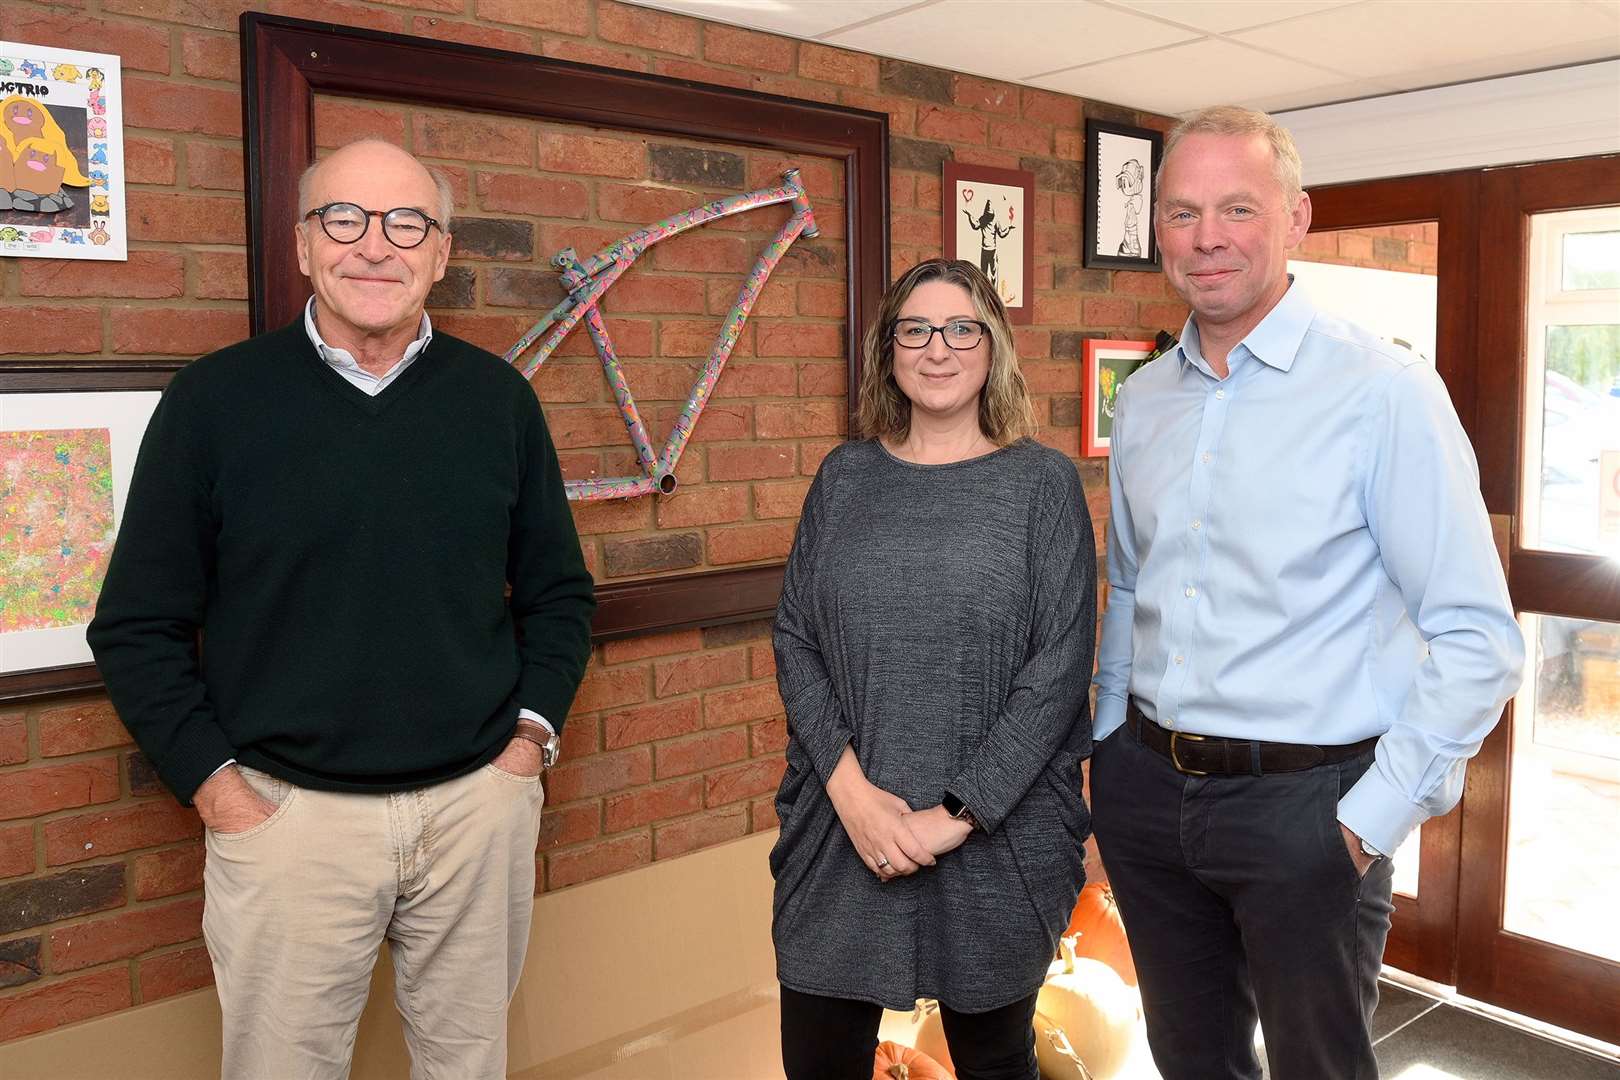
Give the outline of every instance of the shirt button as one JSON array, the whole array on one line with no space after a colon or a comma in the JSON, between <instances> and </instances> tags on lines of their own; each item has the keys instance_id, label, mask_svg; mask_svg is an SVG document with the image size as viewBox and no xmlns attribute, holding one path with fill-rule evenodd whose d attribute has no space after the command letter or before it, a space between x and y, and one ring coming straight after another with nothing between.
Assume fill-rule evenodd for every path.
<instances>
[{"instance_id":1,"label":"shirt button","mask_svg":"<svg viewBox=\"0 0 1620 1080\"><path fill-rule=\"evenodd\" d=\"M1201 459L1203 463L1208 463L1212 460L1212 455L1208 452L1204 452Z\"/></svg>"},{"instance_id":2,"label":"shirt button","mask_svg":"<svg viewBox=\"0 0 1620 1080\"><path fill-rule=\"evenodd\" d=\"M1197 591L1195 587L1188 585L1184 591L1184 595L1189 598L1192 598L1196 596Z\"/></svg>"},{"instance_id":3,"label":"shirt button","mask_svg":"<svg viewBox=\"0 0 1620 1080\"><path fill-rule=\"evenodd\" d=\"M1174 659L1174 663L1178 666L1184 664L1184 657L1180 655L1176 655Z\"/></svg>"},{"instance_id":4,"label":"shirt button","mask_svg":"<svg viewBox=\"0 0 1620 1080\"><path fill-rule=\"evenodd\" d=\"M1191 527L1193 530L1197 530L1201 528L1201 519L1194 519L1191 523Z\"/></svg>"}]
</instances>

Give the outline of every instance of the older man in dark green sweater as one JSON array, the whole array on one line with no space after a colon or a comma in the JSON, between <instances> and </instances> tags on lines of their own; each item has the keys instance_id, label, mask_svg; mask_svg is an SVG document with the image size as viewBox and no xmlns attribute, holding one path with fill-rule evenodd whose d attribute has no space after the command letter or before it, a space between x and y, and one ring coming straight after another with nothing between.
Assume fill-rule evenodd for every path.
<instances>
[{"instance_id":1,"label":"older man in dark green sweater","mask_svg":"<svg viewBox=\"0 0 1620 1080\"><path fill-rule=\"evenodd\" d=\"M224 1076L269 1078L345 1076L380 941L389 939L414 1075L504 1076L506 1014L528 943L543 768L550 763L588 655L593 597L548 431L531 386L500 359L433 329L423 307L450 254L448 186L402 150L372 140L344 147L307 173L300 187L299 260L315 294L297 323L200 359L176 375L150 422L90 640L118 713L177 797L195 804L207 828L205 931L224 1015Z\"/></svg>"}]
</instances>

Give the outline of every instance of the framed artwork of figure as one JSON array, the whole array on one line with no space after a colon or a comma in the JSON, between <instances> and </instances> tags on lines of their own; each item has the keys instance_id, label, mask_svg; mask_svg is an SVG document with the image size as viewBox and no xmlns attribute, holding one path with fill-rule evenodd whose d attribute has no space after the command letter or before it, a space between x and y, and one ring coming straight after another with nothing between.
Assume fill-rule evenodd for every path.
<instances>
[{"instance_id":1,"label":"framed artwork of figure","mask_svg":"<svg viewBox=\"0 0 1620 1080\"><path fill-rule=\"evenodd\" d=\"M944 163L941 187L944 255L970 262L983 270L1008 308L1012 323L1025 325L1033 321L1033 264L1034 242L1032 224L1034 178L1031 172L961 164L953 161Z\"/></svg>"}]
</instances>

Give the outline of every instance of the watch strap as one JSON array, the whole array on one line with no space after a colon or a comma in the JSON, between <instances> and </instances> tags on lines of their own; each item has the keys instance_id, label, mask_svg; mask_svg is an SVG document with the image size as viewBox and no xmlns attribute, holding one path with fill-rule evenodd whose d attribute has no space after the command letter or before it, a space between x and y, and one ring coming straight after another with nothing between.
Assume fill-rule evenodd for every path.
<instances>
[{"instance_id":1,"label":"watch strap","mask_svg":"<svg viewBox=\"0 0 1620 1080\"><path fill-rule=\"evenodd\" d=\"M540 722L521 716L517 721L513 733L513 737L523 739L532 743L539 747L542 753L544 768L549 769L555 765L560 752L560 737Z\"/></svg>"}]
</instances>

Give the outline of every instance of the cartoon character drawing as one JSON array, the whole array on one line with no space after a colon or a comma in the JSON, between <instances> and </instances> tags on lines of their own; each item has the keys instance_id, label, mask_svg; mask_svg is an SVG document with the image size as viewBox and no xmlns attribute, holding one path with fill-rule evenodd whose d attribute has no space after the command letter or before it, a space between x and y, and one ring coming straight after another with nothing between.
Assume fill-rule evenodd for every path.
<instances>
[{"instance_id":1,"label":"cartoon character drawing","mask_svg":"<svg viewBox=\"0 0 1620 1080\"><path fill-rule=\"evenodd\" d=\"M60 239L69 244L85 245L87 241L82 231L78 229L70 228L64 228L60 230Z\"/></svg>"},{"instance_id":2,"label":"cartoon character drawing","mask_svg":"<svg viewBox=\"0 0 1620 1080\"><path fill-rule=\"evenodd\" d=\"M109 214L110 210L108 194L92 194L90 202L90 207L92 214Z\"/></svg>"},{"instance_id":3,"label":"cartoon character drawing","mask_svg":"<svg viewBox=\"0 0 1620 1080\"><path fill-rule=\"evenodd\" d=\"M37 243L45 243L51 241L54 235L51 229L39 229L31 233L28 238Z\"/></svg>"},{"instance_id":4,"label":"cartoon character drawing","mask_svg":"<svg viewBox=\"0 0 1620 1080\"><path fill-rule=\"evenodd\" d=\"M74 65L69 63L59 63L52 69L51 76L54 80L70 84L76 83L83 73Z\"/></svg>"},{"instance_id":5,"label":"cartoon character drawing","mask_svg":"<svg viewBox=\"0 0 1620 1080\"><path fill-rule=\"evenodd\" d=\"M88 97L88 106L92 114L99 116L105 116L106 108L106 103L99 91L91 91Z\"/></svg>"},{"instance_id":6,"label":"cartoon character drawing","mask_svg":"<svg viewBox=\"0 0 1620 1080\"><path fill-rule=\"evenodd\" d=\"M107 123L104 117L92 116L87 120L87 133L90 138L107 138Z\"/></svg>"},{"instance_id":7,"label":"cartoon character drawing","mask_svg":"<svg viewBox=\"0 0 1620 1080\"><path fill-rule=\"evenodd\" d=\"M1122 256L1142 257L1142 247L1139 232L1139 217L1145 180L1145 170L1139 161L1133 158L1125 161L1115 179L1116 186L1125 196L1123 207L1123 236L1117 253Z\"/></svg>"},{"instance_id":8,"label":"cartoon character drawing","mask_svg":"<svg viewBox=\"0 0 1620 1080\"><path fill-rule=\"evenodd\" d=\"M1017 226L1009 225L1004 228L995 225L995 217L990 200L987 198L982 212L976 222L970 210L963 210L971 228L979 232L981 237L980 268L992 283L998 283L999 265L998 242L1015 230Z\"/></svg>"},{"instance_id":9,"label":"cartoon character drawing","mask_svg":"<svg viewBox=\"0 0 1620 1080\"><path fill-rule=\"evenodd\" d=\"M100 188L110 190L110 185L108 173L104 170L93 170L89 174L91 188Z\"/></svg>"},{"instance_id":10,"label":"cartoon character drawing","mask_svg":"<svg viewBox=\"0 0 1620 1080\"><path fill-rule=\"evenodd\" d=\"M14 72L15 68L12 62L8 59L0 57L0 77L9 76Z\"/></svg>"},{"instance_id":11,"label":"cartoon character drawing","mask_svg":"<svg viewBox=\"0 0 1620 1080\"><path fill-rule=\"evenodd\" d=\"M92 67L86 70L85 74L91 91L99 91L104 84L105 76L104 72L100 68Z\"/></svg>"},{"instance_id":12,"label":"cartoon character drawing","mask_svg":"<svg viewBox=\"0 0 1620 1080\"><path fill-rule=\"evenodd\" d=\"M0 208L41 213L53 213L73 207L74 201L63 186L86 187L89 183L68 145L61 127L45 107L30 99L19 95L0 100L0 177Z\"/></svg>"},{"instance_id":13,"label":"cartoon character drawing","mask_svg":"<svg viewBox=\"0 0 1620 1080\"><path fill-rule=\"evenodd\" d=\"M36 61L24 60L19 72L22 78L29 79L43 79L46 75L46 67Z\"/></svg>"},{"instance_id":14,"label":"cartoon character drawing","mask_svg":"<svg viewBox=\"0 0 1620 1080\"><path fill-rule=\"evenodd\" d=\"M108 164L107 153L107 146L103 143L98 143L94 148L89 159L89 164L96 165L104 165Z\"/></svg>"},{"instance_id":15,"label":"cartoon character drawing","mask_svg":"<svg viewBox=\"0 0 1620 1080\"><path fill-rule=\"evenodd\" d=\"M12 226L0 227L0 242L18 242L25 238L23 232Z\"/></svg>"},{"instance_id":16,"label":"cartoon character drawing","mask_svg":"<svg viewBox=\"0 0 1620 1080\"><path fill-rule=\"evenodd\" d=\"M90 242L96 246L104 246L110 242L110 235L105 226L105 221L95 220L89 236Z\"/></svg>"}]
</instances>

